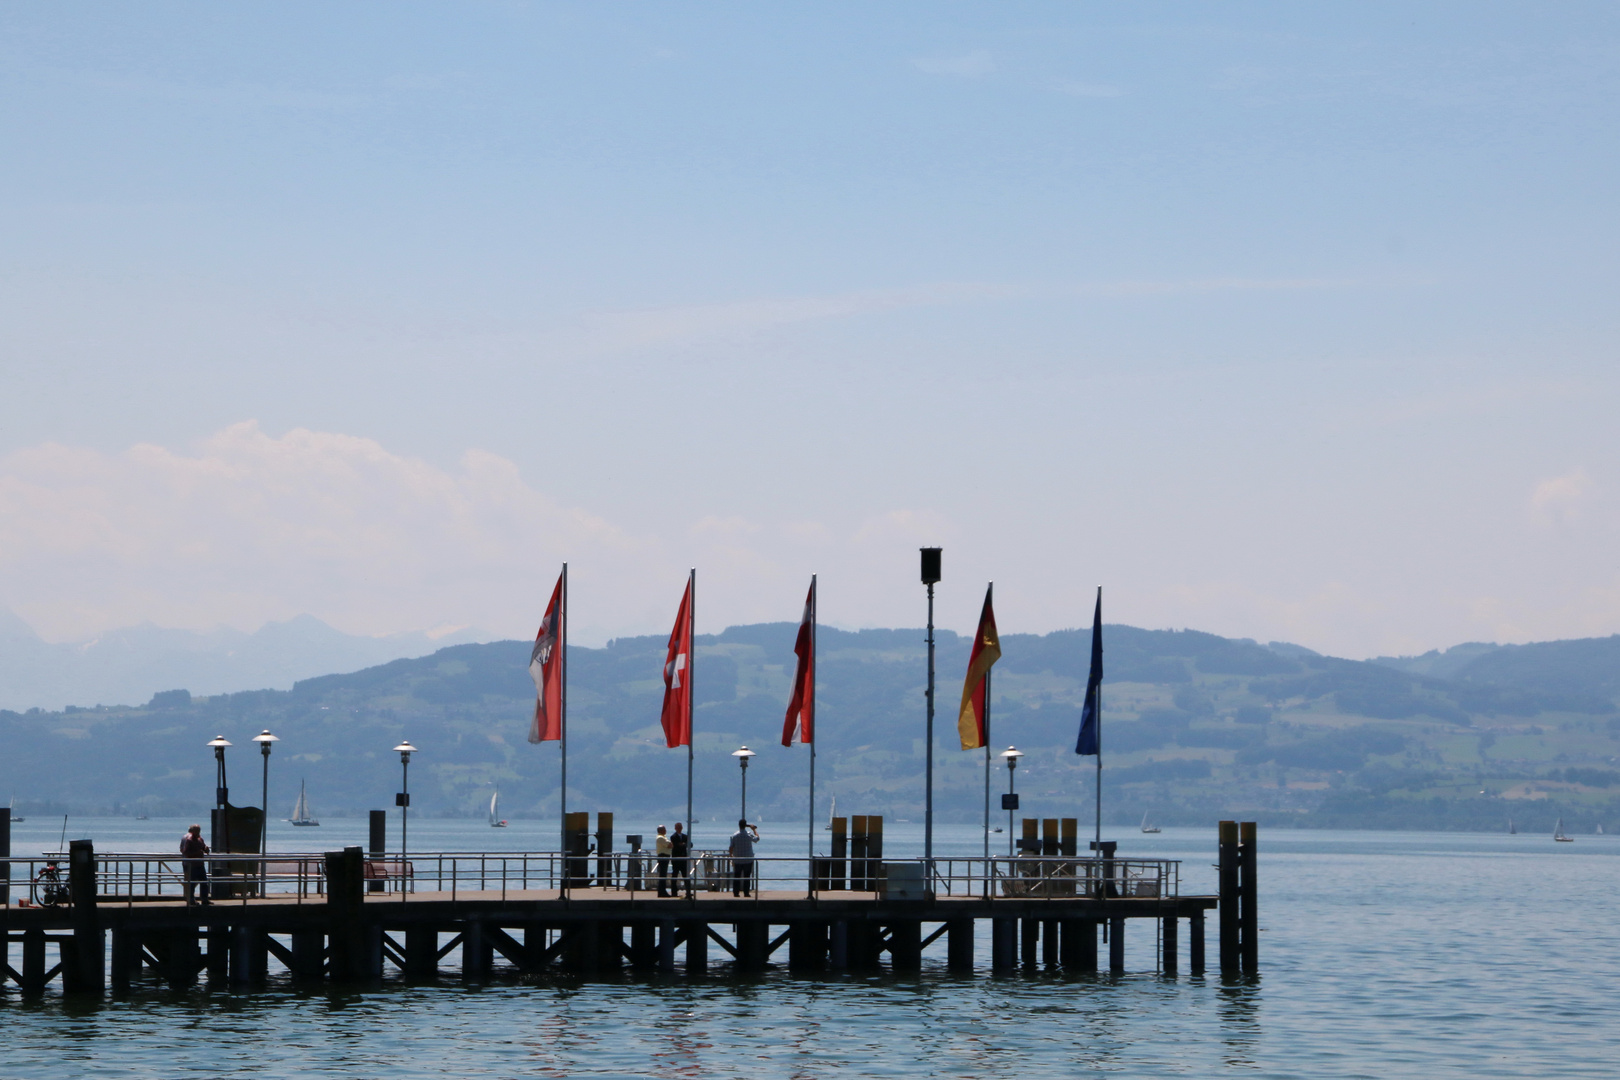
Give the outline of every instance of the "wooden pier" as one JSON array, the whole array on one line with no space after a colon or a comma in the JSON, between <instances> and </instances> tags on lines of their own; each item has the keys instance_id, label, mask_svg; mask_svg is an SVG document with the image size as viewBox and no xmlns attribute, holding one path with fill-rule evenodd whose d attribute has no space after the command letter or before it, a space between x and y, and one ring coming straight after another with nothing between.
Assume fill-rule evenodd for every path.
<instances>
[{"instance_id":1,"label":"wooden pier","mask_svg":"<svg viewBox=\"0 0 1620 1080\"><path fill-rule=\"evenodd\" d=\"M438 978L459 948L461 979L490 978L499 958L515 973L607 977L627 969L699 977L721 968L749 974L783 962L790 971L920 971L925 948L944 938L947 970L963 974L975 971L976 933L989 932L990 972L1125 973L1125 926L1148 919L1156 946L1151 969L1170 977L1181 975L1182 929L1186 930L1186 974L1205 974L1205 913L1219 911L1219 972L1228 977L1254 974L1258 967L1254 824L1221 822L1219 832L1219 895L1177 895L1163 888L1133 887L1112 852L1086 859L1027 855L989 863L994 880L937 876L933 895L909 890L921 877L882 869L919 861L871 864L829 886L827 866L813 866L814 880L797 889L766 888L747 897L708 892L661 899L652 889L648 863L602 865L597 884L564 889L519 887L511 853L489 853L485 863L503 862L499 888L465 888L471 873L452 871L449 888L422 889L431 854L389 863L354 846L319 856L269 856L258 870L221 885L233 893L208 905L188 906L177 894L141 885L132 856L97 858L90 841L73 841L66 856L66 897L47 907L13 896L0 910L8 943L21 945L22 969L6 965L5 978L26 993L39 993L59 977L65 993L124 992L146 977L183 989L205 975L209 982L246 988L267 980L272 956L296 979L366 984L394 972L412 979ZM266 888L270 874L291 865L302 867L283 893Z\"/></svg>"}]
</instances>

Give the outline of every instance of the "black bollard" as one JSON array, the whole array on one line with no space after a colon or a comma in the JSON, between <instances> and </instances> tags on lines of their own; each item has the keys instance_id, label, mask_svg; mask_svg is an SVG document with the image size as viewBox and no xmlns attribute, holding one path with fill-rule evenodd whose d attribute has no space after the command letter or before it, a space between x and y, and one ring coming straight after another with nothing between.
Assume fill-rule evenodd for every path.
<instances>
[{"instance_id":1,"label":"black bollard","mask_svg":"<svg viewBox=\"0 0 1620 1080\"><path fill-rule=\"evenodd\" d=\"M1194 976L1203 977L1206 967L1205 944L1205 913L1200 909L1189 916L1189 973Z\"/></svg>"},{"instance_id":2,"label":"black bollard","mask_svg":"<svg viewBox=\"0 0 1620 1080\"><path fill-rule=\"evenodd\" d=\"M369 836L368 853L379 860L386 855L386 831L388 815L387 810L370 810L369 815ZM374 893L384 892L387 883L380 877L367 882L367 891Z\"/></svg>"},{"instance_id":3,"label":"black bollard","mask_svg":"<svg viewBox=\"0 0 1620 1080\"><path fill-rule=\"evenodd\" d=\"M947 966L950 971L956 973L971 973L974 966L974 937L975 921L969 918L951 920L947 925Z\"/></svg>"},{"instance_id":4,"label":"black bollard","mask_svg":"<svg viewBox=\"0 0 1620 1080\"><path fill-rule=\"evenodd\" d=\"M1240 959L1243 972L1252 975L1258 972L1258 924L1256 858L1256 822L1242 822L1239 827L1239 847L1238 856L1240 908Z\"/></svg>"},{"instance_id":5,"label":"black bollard","mask_svg":"<svg viewBox=\"0 0 1620 1080\"><path fill-rule=\"evenodd\" d=\"M338 851L325 853L330 969L333 982L363 981L371 977L370 964L371 945L364 931L363 918L364 888L362 850L357 846L350 846Z\"/></svg>"},{"instance_id":6,"label":"black bollard","mask_svg":"<svg viewBox=\"0 0 1620 1080\"><path fill-rule=\"evenodd\" d=\"M100 924L97 906L97 868L92 840L71 840L69 847L69 889L73 934L70 949L64 949L63 964L64 991L101 994L105 989L105 936Z\"/></svg>"},{"instance_id":7,"label":"black bollard","mask_svg":"<svg viewBox=\"0 0 1620 1080\"><path fill-rule=\"evenodd\" d=\"M1240 973L1240 911L1238 837L1238 827L1236 821L1220 821L1218 828L1219 955L1220 971L1223 976L1233 976Z\"/></svg>"}]
</instances>

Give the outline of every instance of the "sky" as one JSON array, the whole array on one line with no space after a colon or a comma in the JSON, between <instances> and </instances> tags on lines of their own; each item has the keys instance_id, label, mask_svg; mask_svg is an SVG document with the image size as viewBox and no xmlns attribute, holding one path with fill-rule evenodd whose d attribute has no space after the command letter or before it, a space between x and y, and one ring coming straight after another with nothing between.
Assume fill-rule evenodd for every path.
<instances>
[{"instance_id":1,"label":"sky","mask_svg":"<svg viewBox=\"0 0 1620 1080\"><path fill-rule=\"evenodd\" d=\"M528 637L566 559L576 642L668 631L688 567L698 568L698 629L797 619L810 573L820 574L822 620L843 627L922 625L917 547L944 547L937 622L970 632L989 580L1003 634L1086 625L1099 586L1108 621L1291 642L1349 657L1620 632L1620 302L1620 10L1608 4L1444 4L535 4L10 4L0 17L0 601L48 640L75 641L127 625L253 628L308 612L351 634L476 629Z\"/></svg>"}]
</instances>

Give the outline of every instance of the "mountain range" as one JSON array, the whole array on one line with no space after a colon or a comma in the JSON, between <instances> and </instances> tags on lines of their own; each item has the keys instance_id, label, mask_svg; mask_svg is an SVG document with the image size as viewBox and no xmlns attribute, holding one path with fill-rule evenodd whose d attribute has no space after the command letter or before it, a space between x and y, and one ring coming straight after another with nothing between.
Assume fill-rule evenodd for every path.
<instances>
[{"instance_id":1,"label":"mountain range","mask_svg":"<svg viewBox=\"0 0 1620 1080\"><path fill-rule=\"evenodd\" d=\"M1263 644L1204 633L1107 626L1103 704L1104 814L1114 822L1198 823L1239 814L1275 825L1467 829L1549 831L1559 816L1572 831L1620 827L1619 637L1515 646L1465 646L1420 657L1346 661L1282 643ZM272 812L289 808L299 780L306 780L316 814L341 815L391 805L399 773L392 746L406 737L420 748L412 769L413 811L449 816L478 814L498 785L507 817L554 817L558 808L558 746L525 742L533 701L526 641L457 645L355 671L299 680L291 688L205 695L173 686L142 705L0 712L0 790L16 790L19 809L201 814L213 795L209 738L222 733L236 744L231 768L257 772L247 739L265 727L280 735L272 764ZM921 629L844 631L820 629L817 812L836 794L840 813L878 813L920 821L923 805L925 651ZM696 660L695 778L697 816L726 818L737 803L738 771L730 752L745 742L758 752L749 771L750 811L759 818L803 821L808 799L806 747L779 745L797 626L784 623L734 627L699 639ZM685 801L685 751L667 749L658 723L665 639L639 636L569 651L569 807L681 817ZM1073 754L1090 646L1089 630L1006 636L993 678L992 748L1015 743L1026 753L1015 777L1027 815L1086 817L1095 794L1094 759ZM935 723L936 805L941 820L978 821L985 794L985 753L958 749L955 716L970 639L938 632L939 708ZM1008 777L998 758L989 773L992 795L1006 789Z\"/></svg>"},{"instance_id":2,"label":"mountain range","mask_svg":"<svg viewBox=\"0 0 1620 1080\"><path fill-rule=\"evenodd\" d=\"M398 658L421 656L448 645L480 640L483 635L468 628L437 636L419 632L378 637L346 635L307 613L282 622L269 622L252 634L226 627L207 631L168 629L147 624L113 631L79 643L47 643L13 612L0 607L0 708L16 710L143 702L163 688L185 687L199 694L215 694L249 687L290 689L298 680L328 673L357 670Z\"/></svg>"}]
</instances>

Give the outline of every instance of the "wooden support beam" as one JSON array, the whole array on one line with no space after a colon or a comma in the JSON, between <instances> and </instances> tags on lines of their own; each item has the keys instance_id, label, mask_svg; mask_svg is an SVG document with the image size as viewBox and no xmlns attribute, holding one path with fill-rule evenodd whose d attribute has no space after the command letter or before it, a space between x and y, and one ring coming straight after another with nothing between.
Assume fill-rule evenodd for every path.
<instances>
[{"instance_id":1,"label":"wooden support beam","mask_svg":"<svg viewBox=\"0 0 1620 1080\"><path fill-rule=\"evenodd\" d=\"M738 949L728 942L711 926L704 924L704 930L707 937L718 944L735 960L738 956Z\"/></svg>"},{"instance_id":2,"label":"wooden support beam","mask_svg":"<svg viewBox=\"0 0 1620 1080\"><path fill-rule=\"evenodd\" d=\"M1126 919L1122 917L1115 917L1110 920L1109 933L1109 971L1113 976L1125 973L1125 933Z\"/></svg>"},{"instance_id":3,"label":"wooden support beam","mask_svg":"<svg viewBox=\"0 0 1620 1080\"><path fill-rule=\"evenodd\" d=\"M1007 974L1013 972L1017 965L1017 919L996 917L991 919L992 945L992 972L999 974Z\"/></svg>"},{"instance_id":4,"label":"wooden support beam","mask_svg":"<svg viewBox=\"0 0 1620 1080\"><path fill-rule=\"evenodd\" d=\"M268 955L273 955L285 966L291 971L295 969L295 958L291 950L277 941L267 933L262 935L264 947Z\"/></svg>"},{"instance_id":5,"label":"wooden support beam","mask_svg":"<svg viewBox=\"0 0 1620 1080\"><path fill-rule=\"evenodd\" d=\"M112 991L116 994L128 992L134 975L140 964L141 950L138 933L127 928L114 928L111 934L110 981Z\"/></svg>"},{"instance_id":6,"label":"wooden support beam","mask_svg":"<svg viewBox=\"0 0 1620 1080\"><path fill-rule=\"evenodd\" d=\"M762 921L748 921L734 924L736 943L735 957L737 970L745 972L762 972L768 964L770 925Z\"/></svg>"},{"instance_id":7,"label":"wooden support beam","mask_svg":"<svg viewBox=\"0 0 1620 1080\"><path fill-rule=\"evenodd\" d=\"M1020 951L1021 967L1027 971L1036 970L1040 927L1041 921L1030 917L1026 917L1021 920ZM1034 819L1025 819L1032 823Z\"/></svg>"},{"instance_id":8,"label":"wooden support beam","mask_svg":"<svg viewBox=\"0 0 1620 1080\"><path fill-rule=\"evenodd\" d=\"M454 933L448 942L438 948L435 957L435 961L441 961L462 944L463 936L461 933Z\"/></svg>"},{"instance_id":9,"label":"wooden support beam","mask_svg":"<svg viewBox=\"0 0 1620 1080\"><path fill-rule=\"evenodd\" d=\"M1206 969L1205 914L1201 909L1189 915L1189 926L1189 973L1194 976L1203 977Z\"/></svg>"},{"instance_id":10,"label":"wooden support beam","mask_svg":"<svg viewBox=\"0 0 1620 1080\"><path fill-rule=\"evenodd\" d=\"M670 920L663 920L658 925L657 969L662 973L668 974L673 973L675 966L675 950L679 934L675 924Z\"/></svg>"},{"instance_id":11,"label":"wooden support beam","mask_svg":"<svg viewBox=\"0 0 1620 1080\"><path fill-rule=\"evenodd\" d=\"M320 930L296 930L291 935L291 961L287 964L295 980L319 979L323 975L326 964L326 953L325 936Z\"/></svg>"},{"instance_id":12,"label":"wooden support beam","mask_svg":"<svg viewBox=\"0 0 1620 1080\"><path fill-rule=\"evenodd\" d=\"M205 935L207 944L206 959L206 968L209 981L222 983L226 981L229 967L230 935L228 925L211 925L206 928Z\"/></svg>"},{"instance_id":13,"label":"wooden support beam","mask_svg":"<svg viewBox=\"0 0 1620 1080\"><path fill-rule=\"evenodd\" d=\"M1058 920L1052 919L1042 920L1042 963L1047 970L1056 970L1059 965L1060 940Z\"/></svg>"},{"instance_id":14,"label":"wooden support beam","mask_svg":"<svg viewBox=\"0 0 1620 1080\"><path fill-rule=\"evenodd\" d=\"M807 971L821 970L826 966L828 951L828 923L820 921L801 920L791 924L786 934L789 945L789 966L790 970Z\"/></svg>"},{"instance_id":15,"label":"wooden support beam","mask_svg":"<svg viewBox=\"0 0 1620 1080\"><path fill-rule=\"evenodd\" d=\"M486 950L490 953L491 965L496 952L521 971L529 971L529 952L525 945L519 942L504 929L493 924L485 923L483 929Z\"/></svg>"},{"instance_id":16,"label":"wooden support beam","mask_svg":"<svg viewBox=\"0 0 1620 1080\"><path fill-rule=\"evenodd\" d=\"M1174 977L1178 974L1179 964L1178 953L1179 949L1178 934L1179 921L1175 914L1164 916L1162 923L1161 972L1168 977Z\"/></svg>"},{"instance_id":17,"label":"wooden support beam","mask_svg":"<svg viewBox=\"0 0 1620 1080\"><path fill-rule=\"evenodd\" d=\"M656 942L657 926L651 922L643 920L632 924L630 930L630 962L633 968L645 970L655 968L657 964L657 946Z\"/></svg>"},{"instance_id":18,"label":"wooden support beam","mask_svg":"<svg viewBox=\"0 0 1620 1080\"><path fill-rule=\"evenodd\" d=\"M488 939L483 921L479 919L470 919L464 925L462 936L462 961L461 978L468 981L481 981L488 978L493 964L493 950Z\"/></svg>"},{"instance_id":19,"label":"wooden support beam","mask_svg":"<svg viewBox=\"0 0 1620 1080\"><path fill-rule=\"evenodd\" d=\"M686 958L685 971L688 977L699 977L707 974L707 947L710 935L709 929L706 923L698 922L687 922L682 925L683 935L686 947Z\"/></svg>"},{"instance_id":20,"label":"wooden support beam","mask_svg":"<svg viewBox=\"0 0 1620 1080\"><path fill-rule=\"evenodd\" d=\"M831 968L835 970L846 970L849 966L849 923L845 920L834 920L829 927L828 961Z\"/></svg>"},{"instance_id":21,"label":"wooden support beam","mask_svg":"<svg viewBox=\"0 0 1620 1080\"><path fill-rule=\"evenodd\" d=\"M921 921L914 919L896 920L891 926L889 935L890 943L891 969L896 972L914 973L921 970L921 954L922 944Z\"/></svg>"},{"instance_id":22,"label":"wooden support beam","mask_svg":"<svg viewBox=\"0 0 1620 1080\"><path fill-rule=\"evenodd\" d=\"M947 968L954 973L971 973L974 965L974 919L953 919L944 924L943 928L947 933Z\"/></svg>"}]
</instances>

